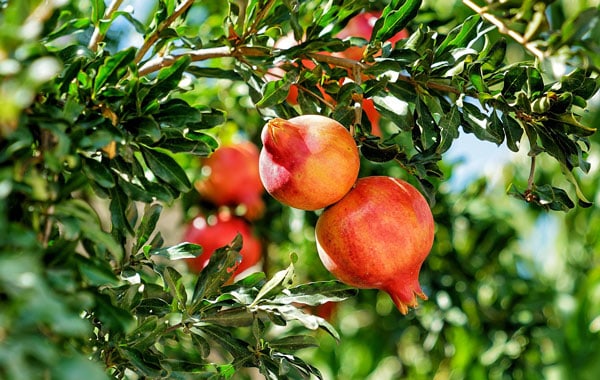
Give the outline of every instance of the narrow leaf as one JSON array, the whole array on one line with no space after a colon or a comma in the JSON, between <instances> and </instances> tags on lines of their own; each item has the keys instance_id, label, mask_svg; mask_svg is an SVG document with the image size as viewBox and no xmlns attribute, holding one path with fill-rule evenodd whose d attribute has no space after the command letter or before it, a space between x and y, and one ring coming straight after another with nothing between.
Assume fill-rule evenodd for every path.
<instances>
[{"instance_id":1,"label":"narrow leaf","mask_svg":"<svg viewBox=\"0 0 600 380\"><path fill-rule=\"evenodd\" d=\"M103 65L98 70L98 72L94 82L94 92L98 93L103 86L110 80L114 80L122 76L118 73L123 70L131 63L132 63L135 56L135 50L131 48L119 52L112 56L107 57Z\"/></svg>"},{"instance_id":2,"label":"narrow leaf","mask_svg":"<svg viewBox=\"0 0 600 380\"><path fill-rule=\"evenodd\" d=\"M371 37L371 43L374 41L386 41L402 30L411 20L415 18L422 3L422 0L392 0L384 9L381 17L374 25Z\"/></svg>"},{"instance_id":3,"label":"narrow leaf","mask_svg":"<svg viewBox=\"0 0 600 380\"><path fill-rule=\"evenodd\" d=\"M294 268L293 264L290 264L287 269L278 272L266 283L263 286L252 303L249 307L251 308L256 306L262 298L275 289L281 286L287 287L294 275Z\"/></svg>"},{"instance_id":4,"label":"narrow leaf","mask_svg":"<svg viewBox=\"0 0 600 380\"><path fill-rule=\"evenodd\" d=\"M150 170L159 178L172 186L181 192L188 192L191 188L191 184L185 172L181 167L171 156L148 147L142 146L141 148L142 154Z\"/></svg>"},{"instance_id":5,"label":"narrow leaf","mask_svg":"<svg viewBox=\"0 0 600 380\"><path fill-rule=\"evenodd\" d=\"M152 249L149 251L149 255L157 256L161 256L166 258L170 260L177 260L181 259L194 258L199 256L202 252L202 247L198 245L190 243L185 242L169 247L165 247L156 249Z\"/></svg>"}]
</instances>

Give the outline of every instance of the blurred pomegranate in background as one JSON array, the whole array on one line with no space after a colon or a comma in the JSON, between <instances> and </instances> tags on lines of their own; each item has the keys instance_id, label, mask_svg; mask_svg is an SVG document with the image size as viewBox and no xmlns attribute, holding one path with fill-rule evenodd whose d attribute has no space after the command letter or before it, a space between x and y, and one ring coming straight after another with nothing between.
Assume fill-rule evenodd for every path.
<instances>
[{"instance_id":1,"label":"blurred pomegranate in background","mask_svg":"<svg viewBox=\"0 0 600 380\"><path fill-rule=\"evenodd\" d=\"M240 253L242 257L242 261L236 269L233 276L235 276L256 265L261 260L262 254L262 244L253 234L250 224L243 219L224 212L206 217L199 215L193 219L187 227L182 241L184 241L200 245L203 249L203 253L199 256L193 259L187 259L187 264L191 271L196 272L200 272L206 265L214 251L231 243L239 232L243 240L243 246Z\"/></svg>"},{"instance_id":2,"label":"blurred pomegranate in background","mask_svg":"<svg viewBox=\"0 0 600 380\"><path fill-rule=\"evenodd\" d=\"M265 206L262 196L264 189L259 176L259 149L251 142L245 141L240 143L222 146L202 162L203 166L202 170L206 176L195 182L195 187L203 198L217 206L243 207L241 214L248 220L254 220L263 215Z\"/></svg>"}]
</instances>

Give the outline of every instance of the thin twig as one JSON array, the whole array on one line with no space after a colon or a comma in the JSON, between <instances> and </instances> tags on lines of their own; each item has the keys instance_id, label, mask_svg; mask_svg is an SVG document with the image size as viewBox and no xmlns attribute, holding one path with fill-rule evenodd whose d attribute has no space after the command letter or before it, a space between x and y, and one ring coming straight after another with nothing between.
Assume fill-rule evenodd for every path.
<instances>
[{"instance_id":1,"label":"thin twig","mask_svg":"<svg viewBox=\"0 0 600 380\"><path fill-rule=\"evenodd\" d=\"M143 44L140 48L135 58L135 62L138 63L142 60L145 55L152 46L158 39L161 33L167 28L180 16L194 3L194 0L186 0L177 7L174 11L164 22L160 24L154 32L145 40Z\"/></svg>"},{"instance_id":2,"label":"thin twig","mask_svg":"<svg viewBox=\"0 0 600 380\"><path fill-rule=\"evenodd\" d=\"M101 33L100 26L101 25L97 25L94 30L89 43L88 48L93 51L97 51L98 45L104 39L105 35ZM123 1L124 0L113 0L113 1L106 10L103 19L109 19L114 12L117 11Z\"/></svg>"},{"instance_id":3,"label":"thin twig","mask_svg":"<svg viewBox=\"0 0 600 380\"><path fill-rule=\"evenodd\" d=\"M534 182L536 163L536 156L531 156L531 160L530 171L528 179L528 183L527 190L532 191L534 186Z\"/></svg>"},{"instance_id":4,"label":"thin twig","mask_svg":"<svg viewBox=\"0 0 600 380\"><path fill-rule=\"evenodd\" d=\"M485 9L472 2L471 0L462 0L464 4L480 15L483 18L498 28L499 32L509 36L526 48L529 51L539 60L542 61L545 56L544 52L537 48L535 44L527 41L525 37L511 29L506 26L502 21L491 14L487 13Z\"/></svg>"},{"instance_id":5,"label":"thin twig","mask_svg":"<svg viewBox=\"0 0 600 380\"><path fill-rule=\"evenodd\" d=\"M338 67L342 67L354 70L355 67L359 67L362 70L366 69L368 66L358 61L346 58L333 56L320 53L308 53L307 56L319 62L331 64Z\"/></svg>"},{"instance_id":6,"label":"thin twig","mask_svg":"<svg viewBox=\"0 0 600 380\"><path fill-rule=\"evenodd\" d=\"M145 63L139 70L139 76L144 76L148 74L159 70L162 68L171 66L179 59L185 56L189 56L192 61L201 61L214 58L233 56L233 50L227 46L221 46L219 47L200 49L185 53L166 56L157 57Z\"/></svg>"}]
</instances>

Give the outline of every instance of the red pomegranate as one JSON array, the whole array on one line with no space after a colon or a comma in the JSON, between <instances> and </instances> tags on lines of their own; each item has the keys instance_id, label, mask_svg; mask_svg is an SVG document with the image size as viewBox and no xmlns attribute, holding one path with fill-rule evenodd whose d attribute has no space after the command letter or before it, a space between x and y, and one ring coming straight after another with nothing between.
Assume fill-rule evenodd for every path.
<instances>
[{"instance_id":1,"label":"red pomegranate","mask_svg":"<svg viewBox=\"0 0 600 380\"><path fill-rule=\"evenodd\" d=\"M418 276L422 264L432 248L434 236L434 221L428 203L418 190L403 180L382 176L359 178L354 188L342 200L328 208L320 216L316 225L316 237L318 253L324 265L333 275L346 284L360 288L375 288L387 291L402 314L406 314L409 307L417 307L417 296L423 299L427 299L418 282Z\"/></svg>"},{"instance_id":2,"label":"red pomegranate","mask_svg":"<svg viewBox=\"0 0 600 380\"><path fill-rule=\"evenodd\" d=\"M259 240L253 235L251 227L244 219L225 213L218 214L207 217L200 215L193 219L187 228L182 241L184 241L200 245L203 249L203 253L196 258L187 260L188 267L194 272L200 272L206 265L209 259L216 249L226 246L233 240L238 233L242 234L243 246L240 253L242 257L242 261L236 269L233 276L236 276L255 265L261 260L262 246Z\"/></svg>"},{"instance_id":3,"label":"red pomegranate","mask_svg":"<svg viewBox=\"0 0 600 380\"><path fill-rule=\"evenodd\" d=\"M263 214L265 206L262 197L264 190L260 179L258 166L259 154L258 147L251 142L246 141L239 143L220 147L210 156L203 160L203 172L206 172L206 176L200 180L195 182L195 187L203 198L218 206L230 206L234 207L242 205L246 208L244 215L248 220L255 220Z\"/></svg>"},{"instance_id":4,"label":"red pomegranate","mask_svg":"<svg viewBox=\"0 0 600 380\"><path fill-rule=\"evenodd\" d=\"M333 119L319 115L303 115L287 120L278 118L270 120L264 127L261 135L263 147L260 153L259 164L260 177L267 192L282 203L295 208L306 210L316 210L331 205L339 200L350 190L357 178L360 164L358 150L353 137L345 127Z\"/></svg>"}]
</instances>

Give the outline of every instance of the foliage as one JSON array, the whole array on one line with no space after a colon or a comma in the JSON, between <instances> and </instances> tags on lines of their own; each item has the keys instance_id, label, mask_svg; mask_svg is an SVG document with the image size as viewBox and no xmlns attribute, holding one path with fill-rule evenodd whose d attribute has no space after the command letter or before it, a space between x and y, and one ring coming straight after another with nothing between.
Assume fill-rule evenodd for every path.
<instances>
[{"instance_id":1,"label":"foliage","mask_svg":"<svg viewBox=\"0 0 600 380\"><path fill-rule=\"evenodd\" d=\"M597 225L598 209L586 198L596 190L588 153L598 144L594 129L580 119L598 89L599 8L590 7L568 14L560 2L499 2L483 7L471 2L384 1L254 0L227 2L157 0L146 19L115 2L19 1L0 1L0 346L1 379L66 378L229 378L245 376L245 367L256 367L266 378L364 378L384 373L415 378L536 378L539 373L579 374L592 379L600 371L593 359L598 353L598 273L593 269L598 249L597 231L580 227ZM434 206L437 226L436 243L423 271L422 283L432 299L404 321L372 290L359 293L329 278L316 260L312 230L315 214L286 209L269 199L267 214L256 226L270 246L265 271L232 280L231 269L239 260L240 238L220 250L198 277L187 272L181 260L199 255L202 248L163 234L158 226L163 210L183 206L185 220L198 209L193 188L199 157L207 156L234 133L256 141L263 119L310 113L328 114L352 130L363 157L363 172L404 176L419 184ZM461 141L461 131L528 157L529 171L515 165L507 183L509 193L535 206L525 210L504 194L488 194L485 186L458 195L445 192L442 180L453 175L442 156ZM570 211L560 218L578 234L568 240L574 251L556 277L547 276L523 256L519 242L540 210ZM370 39L334 37L362 8L383 10ZM306 308L348 299L339 311L339 329ZM382 119L382 136L377 136L362 106L365 99L372 99ZM352 45L366 47L362 61L353 61L339 54ZM385 41L405 28L411 36L393 45ZM370 365L347 359L357 352L370 358ZM276 42L287 36L296 41L292 47L277 47ZM293 86L298 89L297 105L286 100ZM122 42L124 34L140 40L133 48ZM551 69L560 63L567 73L555 77ZM334 338L314 337L318 328ZM439 6L455 11L442 18ZM352 326L367 320L366 329ZM341 355L333 347L340 338Z\"/></svg>"}]
</instances>

